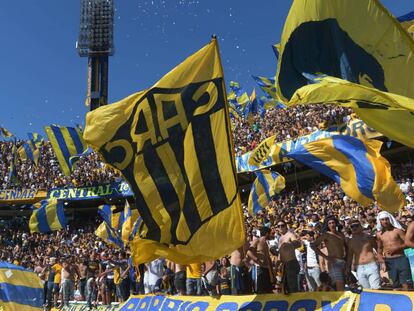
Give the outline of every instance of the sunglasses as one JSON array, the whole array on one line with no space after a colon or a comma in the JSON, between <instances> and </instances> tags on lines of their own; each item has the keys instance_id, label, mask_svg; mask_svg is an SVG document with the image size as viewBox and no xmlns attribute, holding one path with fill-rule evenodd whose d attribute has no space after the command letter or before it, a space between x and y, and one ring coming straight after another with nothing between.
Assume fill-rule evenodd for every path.
<instances>
[{"instance_id":1,"label":"sunglasses","mask_svg":"<svg viewBox=\"0 0 414 311\"><path fill-rule=\"evenodd\" d=\"M359 224L352 224L350 227L354 229L359 227Z\"/></svg>"},{"instance_id":2,"label":"sunglasses","mask_svg":"<svg viewBox=\"0 0 414 311\"><path fill-rule=\"evenodd\" d=\"M278 224L277 226L278 228L282 228L286 226L285 224Z\"/></svg>"}]
</instances>

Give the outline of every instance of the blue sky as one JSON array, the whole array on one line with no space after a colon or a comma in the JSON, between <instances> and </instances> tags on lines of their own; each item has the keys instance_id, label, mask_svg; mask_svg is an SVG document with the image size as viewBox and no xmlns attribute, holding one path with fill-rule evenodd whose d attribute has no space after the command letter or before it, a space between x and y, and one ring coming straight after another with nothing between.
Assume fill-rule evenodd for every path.
<instances>
[{"instance_id":1,"label":"blue sky","mask_svg":"<svg viewBox=\"0 0 414 311\"><path fill-rule=\"evenodd\" d=\"M274 76L276 65L271 45L279 41L281 32L291 1L287 0L264 0L260 1L236 0L155 0L151 1L137 0L115 0L116 5L115 22L115 55L110 58L109 75L109 103L150 86L185 58L210 41L211 34L218 35L226 81L237 80L250 91L254 85L251 75ZM43 132L43 125L55 124L66 125L83 124L87 110L84 104L87 85L87 59L79 57L75 48L79 27L79 0L22 0L18 1L0 1L0 33L2 40L0 52L0 124L22 139L28 131ZM403 0L384 0L383 4L397 17L414 9L413 1Z\"/></svg>"}]
</instances>

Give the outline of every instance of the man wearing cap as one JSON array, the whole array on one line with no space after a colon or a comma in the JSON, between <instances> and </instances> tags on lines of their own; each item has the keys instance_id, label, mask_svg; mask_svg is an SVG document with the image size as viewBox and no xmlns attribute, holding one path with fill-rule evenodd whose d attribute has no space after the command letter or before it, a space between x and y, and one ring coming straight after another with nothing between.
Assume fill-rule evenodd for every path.
<instances>
[{"instance_id":1,"label":"man wearing cap","mask_svg":"<svg viewBox=\"0 0 414 311\"><path fill-rule=\"evenodd\" d=\"M398 222L391 214L385 211L381 211L377 217L377 230L378 258L381 265L381 269L385 270L386 268L395 288L402 287L405 291L411 286L412 282L410 267L409 262L404 253L404 249L406 248L405 239L405 235L400 224Z\"/></svg>"},{"instance_id":2,"label":"man wearing cap","mask_svg":"<svg viewBox=\"0 0 414 311\"><path fill-rule=\"evenodd\" d=\"M358 220L352 220L350 224L352 235L351 239L348 241L348 245L347 268L345 272L350 273L353 264L356 268L357 277L360 284L363 288L374 289L379 289L381 286L381 280L378 265L375 258L374 249L377 250L377 244L375 239L373 236L363 233L363 228Z\"/></svg>"}]
</instances>

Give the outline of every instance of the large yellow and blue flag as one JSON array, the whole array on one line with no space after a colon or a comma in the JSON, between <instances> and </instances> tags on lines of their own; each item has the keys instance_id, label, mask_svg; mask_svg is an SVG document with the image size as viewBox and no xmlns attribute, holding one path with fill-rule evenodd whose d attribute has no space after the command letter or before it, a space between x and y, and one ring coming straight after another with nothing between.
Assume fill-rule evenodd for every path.
<instances>
[{"instance_id":1,"label":"large yellow and blue flag","mask_svg":"<svg viewBox=\"0 0 414 311\"><path fill-rule=\"evenodd\" d=\"M66 175L70 175L75 166L76 161L70 161L70 158L74 156L81 155L86 149L87 151L87 146L83 139L81 131L77 128L52 125L44 127L47 134L49 140L55 153L62 171Z\"/></svg>"},{"instance_id":2,"label":"large yellow and blue flag","mask_svg":"<svg viewBox=\"0 0 414 311\"><path fill-rule=\"evenodd\" d=\"M0 132L1 136L3 136L5 138L10 138L14 136L12 133L5 128L4 127L0 127Z\"/></svg>"},{"instance_id":3,"label":"large yellow and blue flag","mask_svg":"<svg viewBox=\"0 0 414 311\"><path fill-rule=\"evenodd\" d=\"M307 80L302 73L316 74L320 73L340 78L380 90L414 98L414 80L412 76L414 69L414 41L395 18L382 6L378 0L294 0L286 20L282 34L280 52L276 77L276 90L280 101L287 103L298 88L307 85Z\"/></svg>"},{"instance_id":4,"label":"large yellow and blue flag","mask_svg":"<svg viewBox=\"0 0 414 311\"><path fill-rule=\"evenodd\" d=\"M413 132L414 134L414 99L391 93L380 91L376 89L353 83L338 78L323 76L305 75L312 84L303 87L296 91L287 105L328 104L333 104L352 108L359 117L367 124L379 132L392 139L408 146L414 147Z\"/></svg>"},{"instance_id":5,"label":"large yellow and blue flag","mask_svg":"<svg viewBox=\"0 0 414 311\"><path fill-rule=\"evenodd\" d=\"M131 243L135 264L150 261L158 257L168 258L177 263L191 263L213 260L231 252L243 244L245 236L241 205L237 187L237 175L235 167L229 116L222 69L216 38L167 74L150 89L132 95L117 103L101 107L87 114L84 136L86 142L102 155L105 162L121 171L134 193L136 205L143 222L142 228Z\"/></svg>"},{"instance_id":6,"label":"large yellow and blue flag","mask_svg":"<svg viewBox=\"0 0 414 311\"><path fill-rule=\"evenodd\" d=\"M0 310L17 311L25 310L30 311L36 311L43 310L44 285L37 274L20 266L2 261L0 261Z\"/></svg>"},{"instance_id":7,"label":"large yellow and blue flag","mask_svg":"<svg viewBox=\"0 0 414 311\"><path fill-rule=\"evenodd\" d=\"M40 154L40 151L36 146L32 140L29 140L25 142L18 148L18 153L21 160L25 161L29 160L37 166Z\"/></svg>"},{"instance_id":8,"label":"large yellow and blue flag","mask_svg":"<svg viewBox=\"0 0 414 311\"><path fill-rule=\"evenodd\" d=\"M376 140L366 140L364 141L354 137L345 135L334 135L334 136L298 146L287 153L287 156L294 159L303 164L308 166L329 177L339 184L345 193L354 200L364 206L367 206L375 201L381 209L394 212L404 206L406 202L404 197L400 189L392 177L389 162L379 153L383 142Z\"/></svg>"},{"instance_id":9,"label":"large yellow and blue flag","mask_svg":"<svg viewBox=\"0 0 414 311\"><path fill-rule=\"evenodd\" d=\"M267 170L255 171L256 178L252 186L249 197L248 204L248 210L251 215L255 215L260 211L266 208L270 202L273 196L280 193L285 187L285 180L283 176L274 171Z\"/></svg>"},{"instance_id":10,"label":"large yellow and blue flag","mask_svg":"<svg viewBox=\"0 0 414 311\"><path fill-rule=\"evenodd\" d=\"M43 200L38 203L34 204L34 209L30 218L29 225L30 231L33 232L49 233L55 230L60 230L64 228L67 224L67 222L64 213L64 209L63 202L56 199L56 198L49 199Z\"/></svg>"}]
</instances>

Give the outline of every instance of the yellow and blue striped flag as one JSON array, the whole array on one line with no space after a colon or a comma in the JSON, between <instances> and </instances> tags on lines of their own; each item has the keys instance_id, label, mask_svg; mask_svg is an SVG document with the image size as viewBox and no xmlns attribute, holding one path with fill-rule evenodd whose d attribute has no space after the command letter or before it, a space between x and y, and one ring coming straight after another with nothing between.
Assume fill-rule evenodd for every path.
<instances>
[{"instance_id":1,"label":"yellow and blue striped flag","mask_svg":"<svg viewBox=\"0 0 414 311\"><path fill-rule=\"evenodd\" d=\"M125 245L122 239L122 230L125 219L125 215L123 211L117 213L113 213L117 206L113 206L106 204L98 207L98 213L104 221L101 225L99 229L94 233L106 242L114 245L119 247L123 249Z\"/></svg>"},{"instance_id":2,"label":"yellow and blue striped flag","mask_svg":"<svg viewBox=\"0 0 414 311\"><path fill-rule=\"evenodd\" d=\"M147 90L136 93L116 103L104 106L92 111L87 114L84 137L89 146L101 154L105 162L120 170L130 185L135 197L136 206L143 222L142 228L131 243L131 247L135 264L148 262L158 257L163 257L182 264L213 260L231 252L243 244L245 237L241 205L237 187L237 176L234 158L228 106L217 40L213 39L210 43L191 56L167 74L152 87Z\"/></svg>"},{"instance_id":3,"label":"yellow and blue striped flag","mask_svg":"<svg viewBox=\"0 0 414 311\"><path fill-rule=\"evenodd\" d=\"M319 0L294 0L285 22L282 34L280 52L276 77L276 90L280 101L288 103L295 91L309 83L302 73L315 74L324 74L383 91L414 98L414 82L412 78L414 70L414 48L413 39L395 18L381 4L378 0L337 0L333 1Z\"/></svg>"},{"instance_id":4,"label":"yellow and blue striped flag","mask_svg":"<svg viewBox=\"0 0 414 311\"><path fill-rule=\"evenodd\" d=\"M38 203L34 204L34 209L29 222L29 227L31 232L37 232L48 233L55 230L60 230L66 226L67 222L64 213L64 209L63 202L56 199L57 198L51 198L53 199L43 200Z\"/></svg>"},{"instance_id":5,"label":"yellow and blue striped flag","mask_svg":"<svg viewBox=\"0 0 414 311\"><path fill-rule=\"evenodd\" d=\"M49 140L55 153L63 173L66 175L70 175L75 166L76 162L70 161L70 158L74 156L81 155L87 148L82 136L82 132L77 128L52 125L44 128L47 134Z\"/></svg>"},{"instance_id":6,"label":"yellow and blue striped flag","mask_svg":"<svg viewBox=\"0 0 414 311\"><path fill-rule=\"evenodd\" d=\"M27 133L29 140L33 142L36 147L39 147L42 143L44 140L43 136L35 132L29 132L31 133Z\"/></svg>"},{"instance_id":7,"label":"yellow and blue striped flag","mask_svg":"<svg viewBox=\"0 0 414 311\"><path fill-rule=\"evenodd\" d=\"M329 177L338 183L346 194L354 200L363 205L367 206L375 200L381 209L391 212L395 212L405 205L405 199L400 189L393 179L391 173L390 166L387 160L381 156L380 151L383 142L376 140L366 140L364 141L354 137L345 135L335 135L329 138L323 139L298 146L287 153L287 156L294 159L303 164L308 166Z\"/></svg>"},{"instance_id":8,"label":"yellow and blue striped flag","mask_svg":"<svg viewBox=\"0 0 414 311\"><path fill-rule=\"evenodd\" d=\"M25 142L19 147L18 152L19 156L22 161L26 161L29 160L37 166L40 154L40 151L33 142L32 140L29 140Z\"/></svg>"},{"instance_id":9,"label":"yellow and blue striped flag","mask_svg":"<svg viewBox=\"0 0 414 311\"><path fill-rule=\"evenodd\" d=\"M1 136L5 137L6 138L10 138L14 136L12 133L5 128L4 127L0 127L0 132Z\"/></svg>"},{"instance_id":10,"label":"yellow and blue striped flag","mask_svg":"<svg viewBox=\"0 0 414 311\"><path fill-rule=\"evenodd\" d=\"M20 266L2 261L0 261L0 310L17 311L25 310L30 311L36 311L43 310L44 287L40 279L37 274Z\"/></svg>"},{"instance_id":11,"label":"yellow and blue striped flag","mask_svg":"<svg viewBox=\"0 0 414 311\"><path fill-rule=\"evenodd\" d=\"M248 210L251 215L255 215L260 211L266 208L273 196L280 193L285 187L285 181L284 177L276 172L268 170L255 171L256 178L252 186L249 197L248 204Z\"/></svg>"},{"instance_id":12,"label":"yellow and blue striped flag","mask_svg":"<svg viewBox=\"0 0 414 311\"><path fill-rule=\"evenodd\" d=\"M277 99L275 82L275 79L273 78L264 77L260 76L256 76L252 75L252 77L261 89L272 98L275 99Z\"/></svg>"},{"instance_id":13,"label":"yellow and blue striped flag","mask_svg":"<svg viewBox=\"0 0 414 311\"><path fill-rule=\"evenodd\" d=\"M239 115L242 115L246 107L250 102L250 98L247 92L242 88L238 82L234 81L230 81L229 85L230 91L228 96L228 100L229 104L233 106L238 112L239 110Z\"/></svg>"},{"instance_id":14,"label":"yellow and blue striped flag","mask_svg":"<svg viewBox=\"0 0 414 311\"><path fill-rule=\"evenodd\" d=\"M14 139L12 150L11 159L8 172L8 183L11 184L17 184L19 183L17 171L18 157L18 152L16 144L16 139Z\"/></svg>"}]
</instances>

